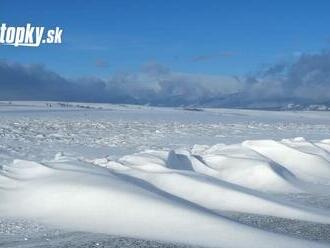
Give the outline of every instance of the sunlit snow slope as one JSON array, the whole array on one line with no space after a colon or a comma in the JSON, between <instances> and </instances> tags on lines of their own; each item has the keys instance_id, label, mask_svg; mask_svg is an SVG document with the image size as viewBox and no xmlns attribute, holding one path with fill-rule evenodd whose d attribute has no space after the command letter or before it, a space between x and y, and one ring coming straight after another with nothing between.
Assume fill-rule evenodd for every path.
<instances>
[{"instance_id":1,"label":"sunlit snow slope","mask_svg":"<svg viewBox=\"0 0 330 248\"><path fill-rule=\"evenodd\" d=\"M303 123L291 113L282 113L285 117L279 124L272 121L271 114L245 111L219 112L210 109L198 114L180 110L110 106L108 110L104 109L83 110L65 109L65 113L60 109L43 112L43 106L36 104L35 110L30 106L7 107L0 114L4 117L0 122L0 157L1 161L0 180L0 218L13 218L33 220L56 227L79 231L84 231L213 247L329 247L329 242L326 237L319 242L314 238L299 239L282 234L266 231L230 218L230 213L246 214L268 218L295 220L302 223L312 223L322 228L330 226L330 208L325 205L320 206L296 199L297 195L318 199L330 199L330 139L313 139L316 135L323 136L328 134L327 115L319 116L315 113L299 113L305 118ZM287 134L293 124L298 129L305 125L309 139L297 138L278 139L267 134L271 128L280 134ZM221 142L227 131L234 132L236 126L239 131L245 129L249 139L228 143L228 135L226 144ZM206 140L207 145L198 145L190 142L195 140L197 135L201 144ZM153 124L148 118L148 114L160 118ZM180 119L181 115L194 116L190 121ZM131 139L131 144L125 144L124 134ZM114 149L111 139L115 139L118 150ZM192 133L198 129L207 132L203 133ZM133 149L140 139L143 144ZM172 131L177 137L171 140ZM200 121L204 116L210 120ZM151 146L146 146L149 137ZM130 110L131 117L124 112ZM259 139L263 133L266 139ZM176 142L182 137L182 144ZM238 121L234 124L236 113ZM212 135L218 131L220 136ZM319 122L313 125L316 118ZM284 129L283 133L278 128Z\"/></svg>"}]
</instances>

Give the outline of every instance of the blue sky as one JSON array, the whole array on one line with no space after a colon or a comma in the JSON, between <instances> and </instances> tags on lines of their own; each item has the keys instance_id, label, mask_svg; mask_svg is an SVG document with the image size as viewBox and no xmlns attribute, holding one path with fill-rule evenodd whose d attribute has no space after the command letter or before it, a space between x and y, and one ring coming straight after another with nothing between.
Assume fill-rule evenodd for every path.
<instances>
[{"instance_id":1,"label":"blue sky","mask_svg":"<svg viewBox=\"0 0 330 248\"><path fill-rule=\"evenodd\" d=\"M313 53L329 47L330 33L329 27L330 19L330 1L260 1L180 0L172 1L149 0L69 1L20 1L0 0L0 21L12 25L24 25L28 22L49 28L59 26L64 29L62 45L48 45L38 48L20 48L0 46L0 58L25 64L43 64L48 68L68 77L78 77L87 75L105 77L115 72L138 70L142 64L152 61L157 62L168 67L173 71L189 73L227 75L244 75L281 60L289 60L301 53Z\"/></svg>"}]
</instances>

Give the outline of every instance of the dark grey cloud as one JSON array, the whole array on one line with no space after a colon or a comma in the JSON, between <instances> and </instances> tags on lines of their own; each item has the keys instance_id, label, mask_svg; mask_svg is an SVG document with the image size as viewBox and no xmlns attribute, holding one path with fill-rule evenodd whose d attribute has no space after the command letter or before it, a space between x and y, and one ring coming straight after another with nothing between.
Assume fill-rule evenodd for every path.
<instances>
[{"instance_id":1,"label":"dark grey cloud","mask_svg":"<svg viewBox=\"0 0 330 248\"><path fill-rule=\"evenodd\" d=\"M324 51L316 54L303 54L292 63L279 63L268 67L261 71L244 77L203 75L174 72L162 65L154 62L147 63L137 72L126 72L116 73L105 79L94 77L87 77L70 79L48 70L40 65L25 65L0 61L0 100L41 100L76 101L120 103L147 104L166 106L183 106L187 105L219 107L275 107L284 106L290 103L305 104L323 104L330 105L330 51Z\"/></svg>"},{"instance_id":2,"label":"dark grey cloud","mask_svg":"<svg viewBox=\"0 0 330 248\"><path fill-rule=\"evenodd\" d=\"M141 72L148 74L157 76L160 75L169 74L170 70L170 69L165 66L160 64L156 62L149 62L141 66Z\"/></svg>"},{"instance_id":3,"label":"dark grey cloud","mask_svg":"<svg viewBox=\"0 0 330 248\"><path fill-rule=\"evenodd\" d=\"M123 101L116 96L112 96L107 90L105 81L97 78L68 79L58 74L48 70L44 66L38 65L23 65L16 63L11 63L4 61L0 61L0 100L47 100L70 101L99 101L103 102L110 101Z\"/></svg>"},{"instance_id":4,"label":"dark grey cloud","mask_svg":"<svg viewBox=\"0 0 330 248\"><path fill-rule=\"evenodd\" d=\"M291 63L281 63L273 65L254 76L247 78L245 83L246 87L243 92L248 101L253 102L257 102L258 98L261 101L275 102L284 104L289 102L307 104L330 104L330 51L323 51L316 54L303 54L295 61Z\"/></svg>"},{"instance_id":5,"label":"dark grey cloud","mask_svg":"<svg viewBox=\"0 0 330 248\"><path fill-rule=\"evenodd\" d=\"M95 60L95 66L99 68L107 68L109 66L108 62L102 59L99 59Z\"/></svg>"},{"instance_id":6,"label":"dark grey cloud","mask_svg":"<svg viewBox=\"0 0 330 248\"><path fill-rule=\"evenodd\" d=\"M150 104L159 105L175 105L198 104L204 99L236 90L237 82L235 79L229 77L198 75L178 73L171 72L168 68L156 63L149 63L141 67L141 70L135 73L116 73L107 79L103 79L95 77L86 77L75 79L68 79L39 65L23 65L16 63L10 63L2 61L0 64L0 100L43 100L76 101L101 102L122 103Z\"/></svg>"},{"instance_id":7,"label":"dark grey cloud","mask_svg":"<svg viewBox=\"0 0 330 248\"><path fill-rule=\"evenodd\" d=\"M227 51L225 52L213 54L210 54L198 55L192 58L192 61L195 62L203 62L215 60L223 58L230 58L236 55L234 52Z\"/></svg>"},{"instance_id":8,"label":"dark grey cloud","mask_svg":"<svg viewBox=\"0 0 330 248\"><path fill-rule=\"evenodd\" d=\"M8 63L3 60L0 64L0 76L1 74L0 85L1 90L0 93L0 97L3 99L17 98L18 99L34 99L38 100L42 98L49 99L61 96L62 100L65 100L68 92L76 92L75 86L59 75L50 71L47 71L43 66L39 65L33 65L25 66L15 63Z\"/></svg>"}]
</instances>

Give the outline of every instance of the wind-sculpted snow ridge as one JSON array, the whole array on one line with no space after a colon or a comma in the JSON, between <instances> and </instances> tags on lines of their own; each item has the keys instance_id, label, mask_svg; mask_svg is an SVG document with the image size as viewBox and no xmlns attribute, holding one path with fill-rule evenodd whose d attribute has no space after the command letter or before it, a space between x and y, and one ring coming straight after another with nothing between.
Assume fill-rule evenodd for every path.
<instances>
[{"instance_id":1,"label":"wind-sculpted snow ridge","mask_svg":"<svg viewBox=\"0 0 330 248\"><path fill-rule=\"evenodd\" d=\"M312 206L278 197L275 193L279 194L300 193L320 195L330 195L330 140L314 142L307 141L301 138L278 141L268 140L251 140L232 145L219 144L212 146L195 145L191 150L149 150L121 157L117 161L106 158L93 159L68 157L61 153L57 154L53 160L38 162L22 160L14 160L11 164L3 165L0 174L0 217L12 217L37 220L44 223L75 230L101 233L214 247L328 247L329 244L308 241L266 231L239 223L227 217L226 213L231 212L267 216L319 223L321 225L330 224L330 213L329 209Z\"/></svg>"}]
</instances>

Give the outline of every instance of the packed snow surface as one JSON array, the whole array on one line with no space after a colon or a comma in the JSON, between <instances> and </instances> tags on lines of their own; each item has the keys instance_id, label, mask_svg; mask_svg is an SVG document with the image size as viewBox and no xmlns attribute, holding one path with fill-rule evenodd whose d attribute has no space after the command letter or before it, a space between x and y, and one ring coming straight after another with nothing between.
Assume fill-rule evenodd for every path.
<instances>
[{"instance_id":1,"label":"packed snow surface","mask_svg":"<svg viewBox=\"0 0 330 248\"><path fill-rule=\"evenodd\" d=\"M51 247L59 240L58 232L64 237L89 237L94 246L104 245L104 236L110 235L113 245L117 237L134 238L140 240L153 240L155 247L168 244L214 247L329 247L330 241L330 138L330 116L325 112L283 112L211 109L194 110L120 105L31 102L1 102L0 110L0 247L32 247L41 244ZM38 233L44 232L52 237L41 241ZM19 225L20 232L11 227ZM82 243L77 242L76 247L81 247ZM44 228L51 231L39 231Z\"/></svg>"}]
</instances>

